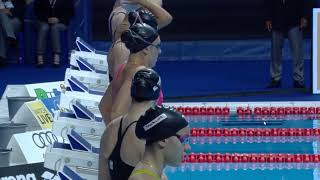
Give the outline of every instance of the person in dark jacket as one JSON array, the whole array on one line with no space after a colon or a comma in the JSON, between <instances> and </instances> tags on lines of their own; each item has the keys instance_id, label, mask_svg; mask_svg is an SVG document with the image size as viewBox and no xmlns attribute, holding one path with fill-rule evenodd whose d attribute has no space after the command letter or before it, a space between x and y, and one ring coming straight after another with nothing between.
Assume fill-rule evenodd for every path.
<instances>
[{"instance_id":1,"label":"person in dark jacket","mask_svg":"<svg viewBox=\"0 0 320 180\"><path fill-rule=\"evenodd\" d=\"M294 82L293 84L294 88L304 88L304 65L303 42L303 29L307 27L308 23L308 19L311 14L311 10L312 4L310 0L266 0L267 13L268 15L265 24L268 31L272 32L272 52L271 54L272 58L270 70L271 76L271 81L267 88L279 88L281 84L282 65L281 60L284 38L287 33L292 54L293 62L293 78Z\"/></svg>"},{"instance_id":2,"label":"person in dark jacket","mask_svg":"<svg viewBox=\"0 0 320 180\"><path fill-rule=\"evenodd\" d=\"M38 19L38 30L37 53L37 60L36 67L44 67L44 56L46 48L46 44L47 36L50 29L51 31L51 37L53 56L53 65L58 68L60 64L60 54L61 50L60 37L60 32L66 30L68 26L70 21L74 14L74 5L72 0L35 0L34 9L36 15Z\"/></svg>"},{"instance_id":3,"label":"person in dark jacket","mask_svg":"<svg viewBox=\"0 0 320 180\"><path fill-rule=\"evenodd\" d=\"M16 47L18 45L15 34L16 33L21 30L22 24L23 26L24 17L26 2L25 0L0 0L0 67L2 67L6 65L6 54L7 46Z\"/></svg>"}]
</instances>

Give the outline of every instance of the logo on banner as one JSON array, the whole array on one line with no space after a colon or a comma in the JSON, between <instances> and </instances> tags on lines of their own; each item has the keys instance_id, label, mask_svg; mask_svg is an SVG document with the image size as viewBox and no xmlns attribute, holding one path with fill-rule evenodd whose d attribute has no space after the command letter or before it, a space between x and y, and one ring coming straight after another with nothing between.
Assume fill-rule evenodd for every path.
<instances>
[{"instance_id":1,"label":"logo on banner","mask_svg":"<svg viewBox=\"0 0 320 180\"><path fill-rule=\"evenodd\" d=\"M40 148L42 149L47 147L55 142L59 142L58 141L57 135L56 137L51 131L46 131L48 132L33 133L32 135L32 139L35 145Z\"/></svg>"},{"instance_id":2,"label":"logo on banner","mask_svg":"<svg viewBox=\"0 0 320 180\"><path fill-rule=\"evenodd\" d=\"M35 89L34 90L34 91L38 99L42 99L51 98L58 96L60 96L61 92L56 89L57 88L52 89L52 92L48 92L41 88L37 88Z\"/></svg>"},{"instance_id":3,"label":"logo on banner","mask_svg":"<svg viewBox=\"0 0 320 180\"><path fill-rule=\"evenodd\" d=\"M0 167L0 180L38 180L42 179L53 180L55 176L56 172L52 170L48 169L44 167L44 163L42 162L43 163L28 164L15 166L5 167Z\"/></svg>"},{"instance_id":4,"label":"logo on banner","mask_svg":"<svg viewBox=\"0 0 320 180\"><path fill-rule=\"evenodd\" d=\"M44 105L49 111L52 115L53 115L55 111L60 110L60 96L56 96L56 97L44 99L41 99L41 100Z\"/></svg>"},{"instance_id":5,"label":"logo on banner","mask_svg":"<svg viewBox=\"0 0 320 180\"><path fill-rule=\"evenodd\" d=\"M45 83L29 84L25 85L28 92L30 96L34 96L37 97L38 100L41 100L48 110L53 114L54 112L55 111L60 109L58 108L61 92L62 90L63 92L63 81L59 81L57 82L49 82Z\"/></svg>"},{"instance_id":6,"label":"logo on banner","mask_svg":"<svg viewBox=\"0 0 320 180\"><path fill-rule=\"evenodd\" d=\"M0 177L0 180L37 180L37 179L34 173L29 173L31 174L22 175L10 176L4 177Z\"/></svg>"},{"instance_id":7,"label":"logo on banner","mask_svg":"<svg viewBox=\"0 0 320 180\"><path fill-rule=\"evenodd\" d=\"M38 122L42 128L43 129L50 129L52 128L53 118L51 114L43 104L41 101L37 101L28 103L29 108L35 116Z\"/></svg>"}]
</instances>

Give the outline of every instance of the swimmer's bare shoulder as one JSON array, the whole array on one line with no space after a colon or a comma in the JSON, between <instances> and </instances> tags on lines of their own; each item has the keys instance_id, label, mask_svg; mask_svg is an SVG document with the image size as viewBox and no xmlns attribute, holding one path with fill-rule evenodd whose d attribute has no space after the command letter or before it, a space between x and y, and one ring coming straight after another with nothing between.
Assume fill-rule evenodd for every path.
<instances>
[{"instance_id":1,"label":"swimmer's bare shoulder","mask_svg":"<svg viewBox=\"0 0 320 180\"><path fill-rule=\"evenodd\" d=\"M101 141L101 149L103 152L103 156L106 158L108 158L111 153L112 150L116 143L117 139L117 138L116 134L119 128L121 119L123 117L119 117L110 122L107 127L102 136ZM110 148L111 147L113 148Z\"/></svg>"}]
</instances>

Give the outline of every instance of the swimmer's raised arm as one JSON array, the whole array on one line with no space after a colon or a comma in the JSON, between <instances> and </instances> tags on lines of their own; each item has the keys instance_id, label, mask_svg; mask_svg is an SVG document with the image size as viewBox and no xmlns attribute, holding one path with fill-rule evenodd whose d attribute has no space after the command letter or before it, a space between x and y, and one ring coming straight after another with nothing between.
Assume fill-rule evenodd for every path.
<instances>
[{"instance_id":1,"label":"swimmer's raised arm","mask_svg":"<svg viewBox=\"0 0 320 180\"><path fill-rule=\"evenodd\" d=\"M158 24L158 28L160 29L166 26L171 23L171 22L173 18L170 14L169 12L168 12L159 5L154 2L151 0L130 0L130 2L139 4L153 13L156 18Z\"/></svg>"},{"instance_id":2,"label":"swimmer's raised arm","mask_svg":"<svg viewBox=\"0 0 320 180\"><path fill-rule=\"evenodd\" d=\"M98 180L112 180L110 176L109 170L106 158L103 156L103 152L101 151L99 155L99 171Z\"/></svg>"},{"instance_id":3,"label":"swimmer's raised arm","mask_svg":"<svg viewBox=\"0 0 320 180\"><path fill-rule=\"evenodd\" d=\"M163 4L163 1L161 0L152 0L152 1L160 6L164 5Z\"/></svg>"},{"instance_id":4,"label":"swimmer's raised arm","mask_svg":"<svg viewBox=\"0 0 320 180\"><path fill-rule=\"evenodd\" d=\"M130 108L132 101L132 99L130 95L130 90L132 82L132 80L130 79L126 79L119 90L117 95L114 99L111 114L110 113L111 119L114 119L127 113L129 108Z\"/></svg>"},{"instance_id":5,"label":"swimmer's raised arm","mask_svg":"<svg viewBox=\"0 0 320 180\"><path fill-rule=\"evenodd\" d=\"M110 113L111 115L112 105L112 92L113 80L109 85L106 91L99 104L99 109L103 119L105 123L105 125L107 125L111 122Z\"/></svg>"},{"instance_id":6,"label":"swimmer's raised arm","mask_svg":"<svg viewBox=\"0 0 320 180\"><path fill-rule=\"evenodd\" d=\"M99 161L99 169L98 180L112 180L110 173L108 162L108 158L110 155L111 151L108 147L110 143L114 145L115 141L113 134L115 133L115 123L109 123L101 138L100 144Z\"/></svg>"}]
</instances>

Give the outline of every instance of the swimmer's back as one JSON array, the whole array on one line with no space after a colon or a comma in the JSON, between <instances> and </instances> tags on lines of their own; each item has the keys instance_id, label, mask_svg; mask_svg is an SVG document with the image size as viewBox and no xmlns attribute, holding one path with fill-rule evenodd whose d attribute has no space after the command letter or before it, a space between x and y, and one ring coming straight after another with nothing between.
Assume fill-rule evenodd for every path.
<instances>
[{"instance_id":1,"label":"swimmer's back","mask_svg":"<svg viewBox=\"0 0 320 180\"><path fill-rule=\"evenodd\" d=\"M110 157L114 151L115 148L117 144L119 129L121 133L123 136L124 134L120 147L121 145L120 157L122 162L129 166L130 166L134 167L141 159L144 151L144 147L145 141L138 139L135 135L135 123L132 123L132 125L125 119L121 116L113 120L107 127L101 139L101 150L103 154L103 156L106 162L108 162ZM125 131L127 127L129 127L127 131L125 133ZM121 131L120 129L121 125L122 126Z\"/></svg>"}]
</instances>

